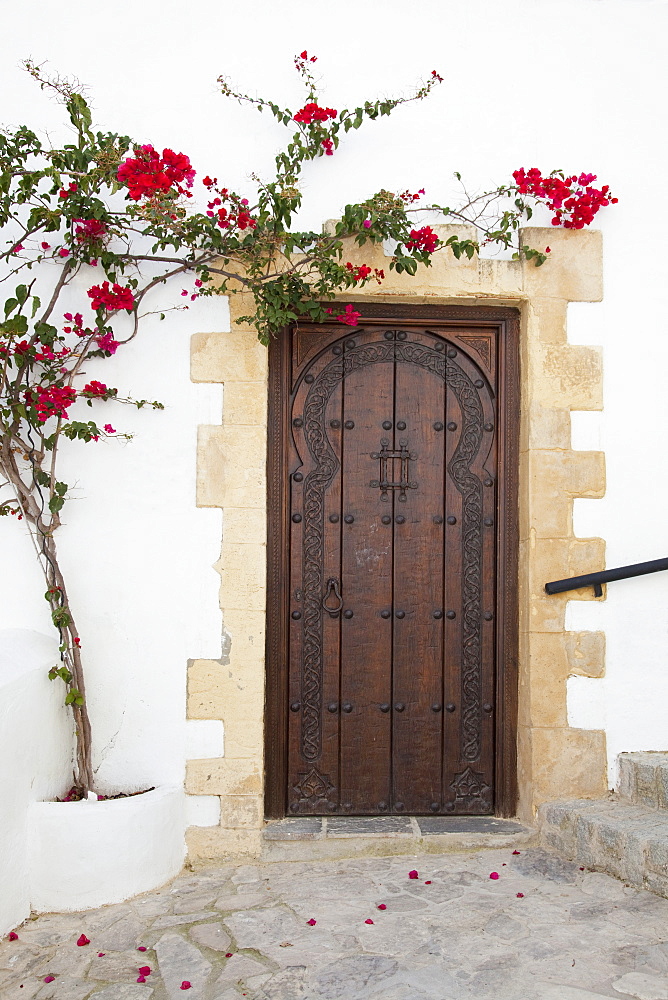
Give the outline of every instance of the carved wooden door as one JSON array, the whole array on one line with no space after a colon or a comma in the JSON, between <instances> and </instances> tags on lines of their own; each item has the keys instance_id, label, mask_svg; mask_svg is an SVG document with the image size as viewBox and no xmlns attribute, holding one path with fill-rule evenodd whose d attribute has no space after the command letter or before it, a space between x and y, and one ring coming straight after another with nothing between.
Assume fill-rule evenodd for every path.
<instances>
[{"instance_id":1,"label":"carved wooden door","mask_svg":"<svg viewBox=\"0 0 668 1000\"><path fill-rule=\"evenodd\" d=\"M496 328L442 330L397 324L323 333L307 330L294 336L291 364L293 385L288 411L286 520L289 575L287 647L287 814L486 814L494 811L495 753L495 637L498 488Z\"/></svg>"}]
</instances>

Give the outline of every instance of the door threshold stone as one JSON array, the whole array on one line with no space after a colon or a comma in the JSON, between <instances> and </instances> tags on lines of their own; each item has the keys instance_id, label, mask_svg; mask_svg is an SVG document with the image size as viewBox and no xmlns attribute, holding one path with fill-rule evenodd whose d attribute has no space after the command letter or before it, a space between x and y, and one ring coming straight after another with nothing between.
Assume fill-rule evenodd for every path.
<instances>
[{"instance_id":1,"label":"door threshold stone","mask_svg":"<svg viewBox=\"0 0 668 1000\"><path fill-rule=\"evenodd\" d=\"M293 817L267 822L262 832L262 855L264 860L297 860L334 859L364 855L390 855L428 853L441 853L487 847L526 846L536 840L536 831L514 820L485 816L436 817L366 816L346 816L342 817Z\"/></svg>"}]
</instances>

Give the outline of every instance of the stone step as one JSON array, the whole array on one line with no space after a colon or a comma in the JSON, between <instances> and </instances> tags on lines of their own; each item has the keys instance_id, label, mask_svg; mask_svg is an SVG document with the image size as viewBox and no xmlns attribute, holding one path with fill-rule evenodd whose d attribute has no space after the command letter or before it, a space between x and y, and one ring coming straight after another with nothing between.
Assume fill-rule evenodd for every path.
<instances>
[{"instance_id":1,"label":"stone step","mask_svg":"<svg viewBox=\"0 0 668 1000\"><path fill-rule=\"evenodd\" d=\"M668 812L631 803L612 793L608 799L560 801L543 804L538 811L541 842L586 867L608 873L635 887L648 889L668 899Z\"/></svg>"},{"instance_id":2,"label":"stone step","mask_svg":"<svg viewBox=\"0 0 668 1000\"><path fill-rule=\"evenodd\" d=\"M622 753L618 756L619 774L618 795L631 803L653 809L668 810L668 752L647 751L643 752Z\"/></svg>"},{"instance_id":3,"label":"stone step","mask_svg":"<svg viewBox=\"0 0 668 1000\"><path fill-rule=\"evenodd\" d=\"M510 847L527 846L537 841L537 831L516 821L489 816L427 817L379 816L375 817L292 817L267 823L262 833L262 859L266 861L334 859L371 855L382 856L460 851L489 847Z\"/></svg>"}]
</instances>

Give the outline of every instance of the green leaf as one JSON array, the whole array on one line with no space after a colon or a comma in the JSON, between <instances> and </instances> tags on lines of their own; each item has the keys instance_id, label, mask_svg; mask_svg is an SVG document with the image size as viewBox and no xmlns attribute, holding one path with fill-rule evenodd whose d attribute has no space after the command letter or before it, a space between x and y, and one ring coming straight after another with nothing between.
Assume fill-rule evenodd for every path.
<instances>
[{"instance_id":1,"label":"green leaf","mask_svg":"<svg viewBox=\"0 0 668 1000\"><path fill-rule=\"evenodd\" d=\"M18 307L19 303L16 298L10 298L6 300L4 307L4 313L6 317Z\"/></svg>"}]
</instances>

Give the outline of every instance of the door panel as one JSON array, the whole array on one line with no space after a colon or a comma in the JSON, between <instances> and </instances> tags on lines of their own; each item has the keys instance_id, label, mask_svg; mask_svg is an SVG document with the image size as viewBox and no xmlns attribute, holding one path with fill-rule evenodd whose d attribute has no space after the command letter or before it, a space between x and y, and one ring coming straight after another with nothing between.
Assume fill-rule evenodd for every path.
<instances>
[{"instance_id":1,"label":"door panel","mask_svg":"<svg viewBox=\"0 0 668 1000\"><path fill-rule=\"evenodd\" d=\"M287 738L285 804L288 814L488 814L495 809L496 701L500 633L496 617L498 544L509 521L500 502L497 440L500 411L496 371L508 369L504 354L499 363L499 323L423 325L373 322L345 334L334 324L296 330L282 355L283 377L289 373L284 466L290 479L289 508L283 515L287 575L280 613L287 627L284 667Z\"/></svg>"}]
</instances>

